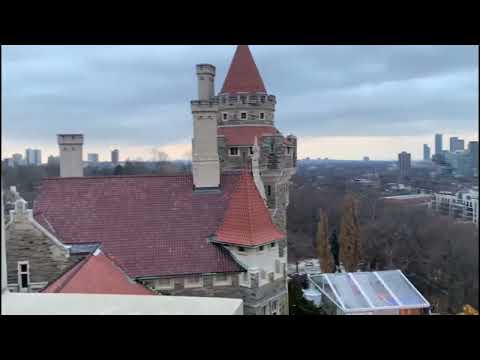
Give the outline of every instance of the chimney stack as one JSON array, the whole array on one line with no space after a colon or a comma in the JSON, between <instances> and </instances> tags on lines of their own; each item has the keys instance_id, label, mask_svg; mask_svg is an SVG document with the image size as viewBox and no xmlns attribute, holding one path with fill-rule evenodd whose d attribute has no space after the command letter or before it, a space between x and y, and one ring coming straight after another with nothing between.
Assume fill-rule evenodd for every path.
<instances>
[{"instance_id":1,"label":"chimney stack","mask_svg":"<svg viewBox=\"0 0 480 360\"><path fill-rule=\"evenodd\" d=\"M203 64L197 66L198 85L199 99L191 102L192 112L194 125L193 130L194 135L192 143L192 169L194 185L196 190L207 189L214 189L220 187L220 169L218 152L217 147L217 127L218 105L214 97L214 86L215 68L213 65Z\"/></svg>"},{"instance_id":2,"label":"chimney stack","mask_svg":"<svg viewBox=\"0 0 480 360\"><path fill-rule=\"evenodd\" d=\"M59 147L60 159L60 177L83 177L83 134L58 134L57 137Z\"/></svg>"}]
</instances>

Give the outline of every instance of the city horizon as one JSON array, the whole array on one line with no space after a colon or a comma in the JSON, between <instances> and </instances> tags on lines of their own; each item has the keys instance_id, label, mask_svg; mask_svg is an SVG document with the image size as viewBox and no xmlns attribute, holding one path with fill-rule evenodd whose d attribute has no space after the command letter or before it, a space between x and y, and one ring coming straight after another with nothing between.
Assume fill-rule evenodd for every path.
<instances>
[{"instance_id":1,"label":"city horizon","mask_svg":"<svg viewBox=\"0 0 480 360\"><path fill-rule=\"evenodd\" d=\"M287 129L298 137L298 158L329 158L341 160L360 160L366 155L372 160L390 161L396 159L398 152L411 152L413 160L421 160L423 143L433 148L435 132L444 134L444 148L449 148L446 139L456 136L468 141L478 141L478 109L475 95L478 91L478 54L474 46L250 46L268 91L278 97L279 103L275 122L280 131ZM77 132L85 135L84 158L89 153L98 153L101 161L109 161L111 149L120 149L120 160L140 158L150 160L152 148L165 152L171 160L188 160L191 156L192 119L188 109L189 101L195 97L195 59L214 64L218 68L214 86L217 92L224 80L234 46L206 46L205 52L198 46L2 46L2 91L4 95L2 111L2 159L18 152L23 154L26 148L41 148L44 159L58 155L56 135L63 132ZM308 71L290 70L307 67ZM281 64L274 60L279 57L283 59Z\"/></svg>"}]
</instances>

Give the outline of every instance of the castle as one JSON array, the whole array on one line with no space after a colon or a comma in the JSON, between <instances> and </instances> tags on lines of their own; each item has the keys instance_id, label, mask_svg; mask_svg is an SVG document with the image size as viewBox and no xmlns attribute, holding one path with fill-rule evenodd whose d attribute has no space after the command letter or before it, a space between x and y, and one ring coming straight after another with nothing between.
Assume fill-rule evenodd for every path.
<instances>
[{"instance_id":1,"label":"castle","mask_svg":"<svg viewBox=\"0 0 480 360\"><path fill-rule=\"evenodd\" d=\"M215 94L215 66L207 64L197 65L198 99L191 102L193 119L192 174L172 176L134 176L84 177L81 168L83 136L79 134L59 134L61 177L43 179L33 210L28 210L19 194L7 225L8 283L12 291L79 291L103 293L116 288L106 279L89 279L88 264L100 264L105 269L111 267L120 291L132 288L125 283L137 283L160 295L201 296L243 298L245 314L288 314L286 212L288 205L290 180L296 168L297 141L295 135L284 136L276 128L274 122L276 98L268 93L248 46L240 45L236 50L223 86L219 93ZM76 286L71 285L78 274L87 274ZM100 278L110 271L105 270L96 274Z\"/></svg>"}]
</instances>

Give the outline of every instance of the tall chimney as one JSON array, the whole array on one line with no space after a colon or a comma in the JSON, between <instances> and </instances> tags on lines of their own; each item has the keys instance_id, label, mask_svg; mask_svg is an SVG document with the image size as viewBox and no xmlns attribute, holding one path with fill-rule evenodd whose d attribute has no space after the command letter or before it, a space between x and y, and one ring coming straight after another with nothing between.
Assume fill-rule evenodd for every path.
<instances>
[{"instance_id":1,"label":"tall chimney","mask_svg":"<svg viewBox=\"0 0 480 360\"><path fill-rule=\"evenodd\" d=\"M214 81L216 72L216 68L212 65L208 64L198 64L196 68L198 83L198 99L202 101L203 100L210 100L214 95Z\"/></svg>"},{"instance_id":2,"label":"tall chimney","mask_svg":"<svg viewBox=\"0 0 480 360\"><path fill-rule=\"evenodd\" d=\"M60 177L83 177L83 134L58 134L57 137L59 147L60 159Z\"/></svg>"},{"instance_id":3,"label":"tall chimney","mask_svg":"<svg viewBox=\"0 0 480 360\"><path fill-rule=\"evenodd\" d=\"M198 92L199 100L193 101L191 103L193 119L193 133L194 135L192 143L192 170L195 189L209 189L218 188L220 184L220 169L218 152L217 147L217 127L218 105L214 97L214 86L215 68L213 65L204 64L197 65L198 87Z\"/></svg>"}]
</instances>

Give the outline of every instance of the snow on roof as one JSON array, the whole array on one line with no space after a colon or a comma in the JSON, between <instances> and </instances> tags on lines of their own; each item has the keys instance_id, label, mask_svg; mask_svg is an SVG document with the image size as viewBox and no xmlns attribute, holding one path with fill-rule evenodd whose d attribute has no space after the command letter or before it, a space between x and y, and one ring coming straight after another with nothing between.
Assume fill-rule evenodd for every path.
<instances>
[{"instance_id":1,"label":"snow on roof","mask_svg":"<svg viewBox=\"0 0 480 360\"><path fill-rule=\"evenodd\" d=\"M309 275L309 278L314 285L318 289L346 313L350 312L380 310L395 309L429 308L430 304L404 275L400 270L392 270L390 271L323 274Z\"/></svg>"}]
</instances>

